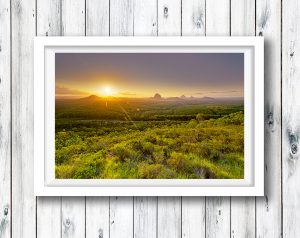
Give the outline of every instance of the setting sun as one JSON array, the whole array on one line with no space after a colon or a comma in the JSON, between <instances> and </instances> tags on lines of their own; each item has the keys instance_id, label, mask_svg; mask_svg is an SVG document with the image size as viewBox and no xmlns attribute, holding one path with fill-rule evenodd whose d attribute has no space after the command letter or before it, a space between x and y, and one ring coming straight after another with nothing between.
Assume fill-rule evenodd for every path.
<instances>
[{"instance_id":1,"label":"setting sun","mask_svg":"<svg viewBox=\"0 0 300 238\"><path fill-rule=\"evenodd\" d=\"M103 88L103 92L105 96L111 96L113 93L113 91L111 87L107 86Z\"/></svg>"}]
</instances>

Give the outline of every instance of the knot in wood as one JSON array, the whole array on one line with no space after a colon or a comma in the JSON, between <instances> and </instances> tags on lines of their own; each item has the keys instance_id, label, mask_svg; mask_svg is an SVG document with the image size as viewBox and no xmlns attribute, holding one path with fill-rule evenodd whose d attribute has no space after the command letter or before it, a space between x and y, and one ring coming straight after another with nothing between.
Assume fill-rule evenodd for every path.
<instances>
[{"instance_id":1,"label":"knot in wood","mask_svg":"<svg viewBox=\"0 0 300 238\"><path fill-rule=\"evenodd\" d=\"M198 17L196 20L196 24L197 28L201 28L202 22L201 17Z\"/></svg>"},{"instance_id":2,"label":"knot in wood","mask_svg":"<svg viewBox=\"0 0 300 238\"><path fill-rule=\"evenodd\" d=\"M103 238L103 230L100 228L98 232L99 232L98 238Z\"/></svg>"},{"instance_id":3,"label":"knot in wood","mask_svg":"<svg viewBox=\"0 0 300 238\"><path fill-rule=\"evenodd\" d=\"M8 206L5 206L4 209L4 216L7 216L9 211L9 210Z\"/></svg>"},{"instance_id":4,"label":"knot in wood","mask_svg":"<svg viewBox=\"0 0 300 238\"><path fill-rule=\"evenodd\" d=\"M273 113L271 112L269 112L268 117L268 122L267 122L270 129L272 129L274 124L274 122Z\"/></svg>"},{"instance_id":5,"label":"knot in wood","mask_svg":"<svg viewBox=\"0 0 300 238\"><path fill-rule=\"evenodd\" d=\"M298 150L298 148L297 144L293 143L292 145L291 143L291 152L293 155L297 154Z\"/></svg>"},{"instance_id":6,"label":"knot in wood","mask_svg":"<svg viewBox=\"0 0 300 238\"><path fill-rule=\"evenodd\" d=\"M168 7L165 6L164 9L164 17L167 18L168 16Z\"/></svg>"},{"instance_id":7,"label":"knot in wood","mask_svg":"<svg viewBox=\"0 0 300 238\"><path fill-rule=\"evenodd\" d=\"M70 219L68 217L65 222L65 226L68 227L70 227L71 223Z\"/></svg>"}]
</instances>

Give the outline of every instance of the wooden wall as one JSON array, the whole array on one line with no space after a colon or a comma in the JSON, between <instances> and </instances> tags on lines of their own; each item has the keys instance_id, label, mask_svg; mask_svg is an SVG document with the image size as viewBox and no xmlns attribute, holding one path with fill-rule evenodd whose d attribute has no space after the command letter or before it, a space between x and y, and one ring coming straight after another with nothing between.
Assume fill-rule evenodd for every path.
<instances>
[{"instance_id":1,"label":"wooden wall","mask_svg":"<svg viewBox=\"0 0 300 238\"><path fill-rule=\"evenodd\" d=\"M300 112L300 1L294 0L109 0L0 0L0 237L31 238L37 237L42 238L70 237L75 238L89 237L108 238L140 238L243 237L300 237L300 170L299 166ZM43 36L140 36L195 35L201 37L207 36L254 35L265 37L265 183L265 197L192 197L69 197L33 197L33 39L34 35Z\"/></svg>"}]
</instances>

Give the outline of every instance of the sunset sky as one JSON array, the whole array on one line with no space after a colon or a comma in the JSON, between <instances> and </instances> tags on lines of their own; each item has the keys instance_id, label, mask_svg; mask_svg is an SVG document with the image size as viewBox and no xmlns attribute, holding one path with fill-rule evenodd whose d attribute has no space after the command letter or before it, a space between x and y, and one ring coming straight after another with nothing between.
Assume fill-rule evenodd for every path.
<instances>
[{"instance_id":1,"label":"sunset sky","mask_svg":"<svg viewBox=\"0 0 300 238\"><path fill-rule=\"evenodd\" d=\"M155 93L159 93L164 97L170 97L183 95L187 96L202 97L206 96L215 97L242 97L244 85L244 55L241 53L55 53L56 98L78 98L88 96L92 94L100 96L131 97L152 97Z\"/></svg>"}]
</instances>

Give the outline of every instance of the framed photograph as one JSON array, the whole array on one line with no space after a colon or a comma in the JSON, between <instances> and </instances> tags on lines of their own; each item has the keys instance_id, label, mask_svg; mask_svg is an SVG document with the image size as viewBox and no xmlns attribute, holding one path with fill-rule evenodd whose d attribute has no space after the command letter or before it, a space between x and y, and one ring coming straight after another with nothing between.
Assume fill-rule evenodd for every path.
<instances>
[{"instance_id":1,"label":"framed photograph","mask_svg":"<svg viewBox=\"0 0 300 238\"><path fill-rule=\"evenodd\" d=\"M35 64L34 93L34 190L36 196L262 196L264 192L264 81L263 75L264 59L263 37L36 37L34 48Z\"/></svg>"}]
</instances>

